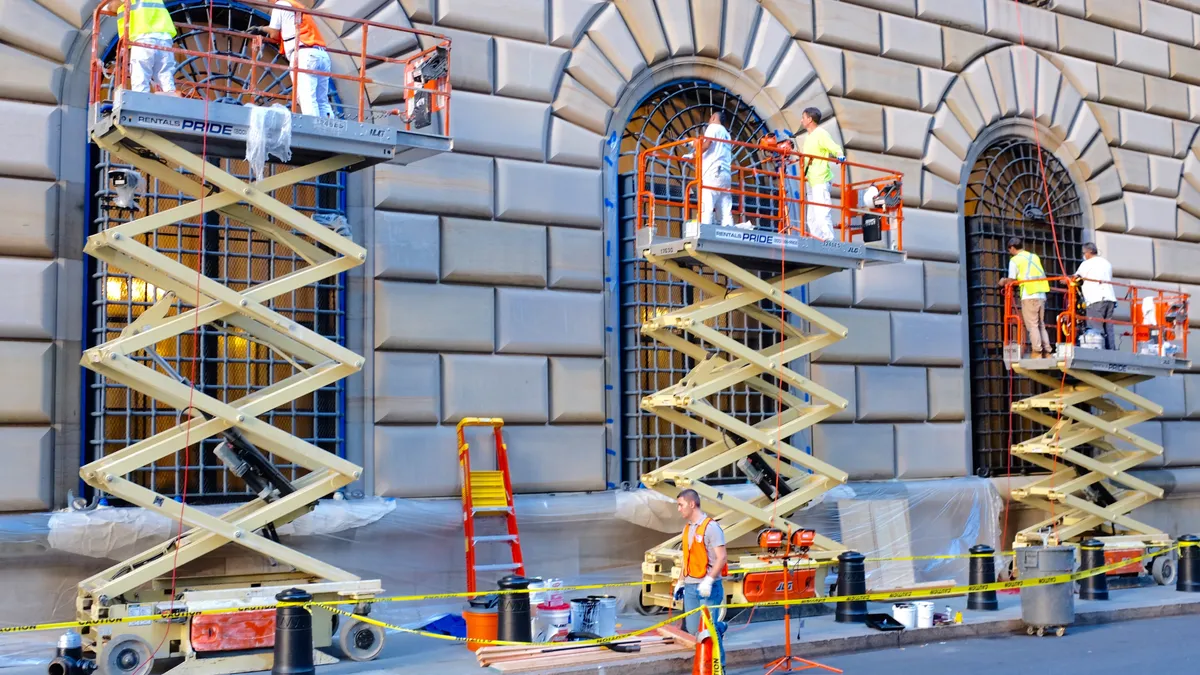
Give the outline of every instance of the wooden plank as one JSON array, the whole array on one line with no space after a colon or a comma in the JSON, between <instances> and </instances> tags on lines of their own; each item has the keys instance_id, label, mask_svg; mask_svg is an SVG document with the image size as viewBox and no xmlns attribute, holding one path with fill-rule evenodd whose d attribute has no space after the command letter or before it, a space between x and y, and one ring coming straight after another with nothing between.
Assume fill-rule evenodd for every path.
<instances>
[{"instance_id":1,"label":"wooden plank","mask_svg":"<svg viewBox=\"0 0 1200 675\"><path fill-rule=\"evenodd\" d=\"M661 628L657 629L658 634L667 637L672 638L675 643L688 649L694 649L697 641L695 636L674 625L669 625Z\"/></svg>"},{"instance_id":2,"label":"wooden plank","mask_svg":"<svg viewBox=\"0 0 1200 675\"><path fill-rule=\"evenodd\" d=\"M542 670L568 666L601 664L644 656L686 651L679 646L663 644L653 644L645 647L639 652L633 653L622 653L605 650L598 653L589 653L581 654L570 652L530 659L493 664L491 667L501 672L524 672Z\"/></svg>"}]
</instances>

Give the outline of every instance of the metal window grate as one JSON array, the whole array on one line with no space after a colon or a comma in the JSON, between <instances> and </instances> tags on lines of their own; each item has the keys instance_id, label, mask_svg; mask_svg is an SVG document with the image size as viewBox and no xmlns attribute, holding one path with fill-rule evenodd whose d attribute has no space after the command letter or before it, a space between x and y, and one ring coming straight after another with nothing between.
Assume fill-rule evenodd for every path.
<instances>
[{"instance_id":1,"label":"metal window grate","mask_svg":"<svg viewBox=\"0 0 1200 675\"><path fill-rule=\"evenodd\" d=\"M623 479L636 484L644 473L683 457L705 445L705 441L653 415L641 413L640 399L675 383L695 365L691 359L641 334L640 327L645 319L697 301L695 288L672 278L640 259L635 248L636 188L637 155L640 151L682 138L702 134L714 108L725 112L727 129L734 141L757 142L769 131L764 121L740 98L716 84L700 81L683 81L666 85L648 96L632 114L621 138L619 162L619 229L621 240L620 278L622 434ZM745 388L724 391L709 399L718 407L754 424L775 414L776 400ZM717 329L757 350L775 344L777 333L737 312L715 319ZM730 467L706 482L740 482L744 479ZM666 218L673 234L681 234L683 224L677 213ZM735 196L733 211L751 211L756 205L744 204ZM752 163L739 156L747 151L740 149L734 153L733 164ZM678 192L677 181L661 184L663 189ZM776 314L779 308L766 302L761 308ZM719 283L727 283L721 275L712 276ZM655 218L662 224L665 217L661 214Z\"/></svg>"},{"instance_id":2,"label":"metal window grate","mask_svg":"<svg viewBox=\"0 0 1200 675\"><path fill-rule=\"evenodd\" d=\"M144 243L238 291L306 266L303 260L242 226L214 213L162 228L138 238ZM295 373L293 366L261 344L211 324L199 327L198 338L190 332L155 345L159 354L183 375L196 383L197 390L225 401L236 400ZM85 402L84 462L92 461L179 424L179 411L87 370ZM86 255L87 348L118 337L119 332L161 296L162 290ZM169 496L181 495L186 479L188 501L224 501L249 497L242 482L226 470L213 453L219 439L211 439L189 449L187 463L182 452L130 475L131 480ZM264 420L333 453L344 454L344 383L340 381L260 417ZM89 234L191 201L170 187L148 176L135 215L109 207L108 170L125 167L93 145ZM272 300L271 309L344 345L345 325L344 274ZM344 210L346 174L337 171L277 192L275 196L307 215ZM213 4L214 25L238 29L267 23L266 15L234 6ZM206 72L200 59L180 60L179 76L195 83L236 80L240 73ZM172 12L177 23L208 23L208 5L175 7ZM220 160L217 165L242 179L251 176L247 161ZM197 34L181 31L175 44L204 51ZM249 47L229 40L218 48L234 54ZM285 476L298 477L299 467L281 462L278 466ZM291 83L277 82L263 90L288 91ZM195 299L188 298L175 306L187 308ZM150 359L137 354L140 362L150 365ZM267 175L276 167L267 165Z\"/></svg>"},{"instance_id":3,"label":"metal window grate","mask_svg":"<svg viewBox=\"0 0 1200 675\"><path fill-rule=\"evenodd\" d=\"M1006 240L1013 236L1022 237L1026 249L1040 256L1048 274L1073 273L1082 260L1083 229L1081 196L1067 171L1052 153L1042 150L1046 182L1044 185L1034 142L1023 138L1007 138L990 145L978 158L969 177L964 204L967 244L972 423L975 469L981 475L1006 475L1009 471L1009 447L1046 431L1031 421L1010 413L1010 401L1034 395L1042 389L1026 377L1011 376L1002 363L1002 340L1004 297L998 281L1007 275L1009 257L1006 250ZM1054 317L1062 310L1062 294L1049 294L1045 320L1053 342ZM1011 473L1029 474L1043 472L1039 467L1016 458L1011 458ZM1046 207L1046 186L1048 190L1061 261L1056 255Z\"/></svg>"}]
</instances>

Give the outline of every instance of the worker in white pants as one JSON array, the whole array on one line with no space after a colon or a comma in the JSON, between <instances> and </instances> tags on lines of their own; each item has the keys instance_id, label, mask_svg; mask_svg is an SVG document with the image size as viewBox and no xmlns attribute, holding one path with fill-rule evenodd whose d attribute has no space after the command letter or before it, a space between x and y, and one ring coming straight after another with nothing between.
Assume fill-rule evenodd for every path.
<instances>
[{"instance_id":1,"label":"worker in white pants","mask_svg":"<svg viewBox=\"0 0 1200 675\"><path fill-rule=\"evenodd\" d=\"M129 46L130 86L132 91L148 93L152 91L152 84L157 84L162 93L176 95L174 79L176 61L174 53L167 50L173 46L173 40L177 32L170 14L162 0L109 0L105 9L116 13L118 21L118 36L127 38L129 43L140 43L148 46ZM126 11L128 6L130 19L126 29Z\"/></svg>"},{"instance_id":2,"label":"worker in white pants","mask_svg":"<svg viewBox=\"0 0 1200 675\"><path fill-rule=\"evenodd\" d=\"M822 118L821 112L817 108L811 107L804 110L801 117L801 122L806 134L802 151L807 185L806 226L808 236L827 241L834 239L831 217L831 194L830 185L833 177L830 163L821 157L834 157L840 162L845 162L844 149L834 141L828 132L818 126Z\"/></svg>"},{"instance_id":3,"label":"worker in white pants","mask_svg":"<svg viewBox=\"0 0 1200 675\"><path fill-rule=\"evenodd\" d=\"M703 137L715 141L702 141L701 169L702 173L701 210L699 223L713 223L714 212L719 214L719 225L726 227L733 225L732 210L732 194L728 191L731 186L731 154L730 136L724 125L724 112L714 111L711 115ZM694 153L686 153L682 158L688 161Z\"/></svg>"},{"instance_id":4,"label":"worker in white pants","mask_svg":"<svg viewBox=\"0 0 1200 675\"><path fill-rule=\"evenodd\" d=\"M325 73L332 72L332 64L323 39L311 15L289 10L294 7L303 9L304 5L297 0L276 0L277 7L272 9L269 27L252 27L247 33L263 35L274 41L282 41L285 56L300 69ZM329 101L330 89L330 76L299 72L295 76L294 86L296 102L302 114L323 117L334 117L333 110Z\"/></svg>"}]
</instances>

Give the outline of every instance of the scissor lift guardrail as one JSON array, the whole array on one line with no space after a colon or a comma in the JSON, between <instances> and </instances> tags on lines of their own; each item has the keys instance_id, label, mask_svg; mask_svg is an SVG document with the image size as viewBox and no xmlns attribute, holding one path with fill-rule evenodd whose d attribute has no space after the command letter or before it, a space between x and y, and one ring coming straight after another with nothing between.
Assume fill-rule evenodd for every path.
<instances>
[{"instance_id":1,"label":"scissor lift guardrail","mask_svg":"<svg viewBox=\"0 0 1200 675\"><path fill-rule=\"evenodd\" d=\"M811 159L770 138L759 144L729 142L734 159L732 187L714 190L732 195L734 213L744 224L732 227L697 221L699 192L710 188L701 181L703 148L714 139L681 141L644 151L639 155L637 252L653 266L695 289L696 302L644 320L641 333L689 357L695 366L674 384L642 399L642 409L706 440L706 446L641 476L642 484L673 498L685 487L696 490L708 512L720 523L730 544L762 527L796 530L787 518L814 499L849 479L845 471L790 444L792 437L848 407L848 400L793 369L797 361L847 338L848 328L795 296L791 291L831 274L872 265L903 262L905 255L900 249L900 176L882 169L846 163L837 166L839 202L830 205L837 236L826 242L807 235L805 211L814 206L798 189L799 166ZM644 605L673 606L671 588L681 572L681 535L648 551L643 565ZM736 498L705 479L753 455L779 471L780 489L748 500ZM779 402L777 413L753 425L719 406L714 397L737 388L749 388ZM740 312L749 321L779 332L782 341L758 351L719 329L719 316ZM846 549L833 539L818 532L810 556L825 560ZM730 596L742 598L738 577L730 579ZM860 195L872 188L879 201L862 204ZM870 245L862 241L863 226L876 233ZM736 566L738 549L731 547L730 559ZM863 175L857 182L847 179L851 171ZM727 283L715 282L713 272L722 276ZM680 151L691 151L691 159L682 159ZM780 320L788 313L799 322Z\"/></svg>"}]
</instances>

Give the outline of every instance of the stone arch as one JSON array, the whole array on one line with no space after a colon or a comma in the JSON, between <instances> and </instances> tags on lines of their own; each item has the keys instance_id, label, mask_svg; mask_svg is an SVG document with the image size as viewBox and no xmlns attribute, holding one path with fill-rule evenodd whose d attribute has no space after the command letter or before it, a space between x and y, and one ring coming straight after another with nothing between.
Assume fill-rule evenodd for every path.
<instances>
[{"instance_id":1,"label":"stone arch","mask_svg":"<svg viewBox=\"0 0 1200 675\"><path fill-rule=\"evenodd\" d=\"M701 0L691 3L680 0L652 3L635 0L615 0L580 16L578 25L571 34L571 50L553 98L554 116L603 137L623 126L623 120L646 94L666 82L683 77L705 78L730 90L755 108L771 128L799 129L800 112L807 106L817 107L828 119L827 128L839 141L841 136L826 89L824 69L814 66L801 41L812 37L811 17L794 11L787 3L729 0L723 27L720 1Z\"/></svg>"},{"instance_id":2,"label":"stone arch","mask_svg":"<svg viewBox=\"0 0 1200 675\"><path fill-rule=\"evenodd\" d=\"M1120 200L1123 190L1113 165L1113 156L1107 140L1102 134L1102 122L1084 98L1085 91L1069 73L1041 54L1025 47L1011 46L994 50L975 59L948 86L935 113L923 161L925 168L946 181L961 185L972 145L984 131L999 121L1012 118L1026 118L1038 126L1038 135L1044 147L1059 155L1065 165L1075 169L1097 220L1102 222L1118 215L1116 210L1109 214L1104 205ZM1118 210L1123 223L1123 210Z\"/></svg>"}]
</instances>

